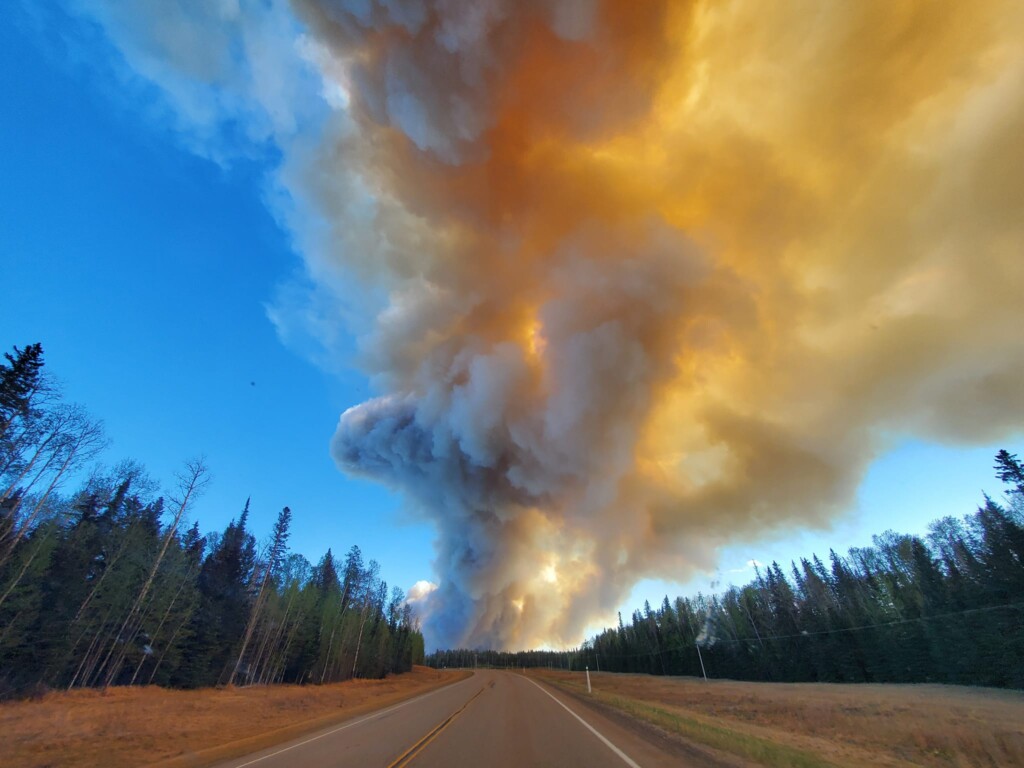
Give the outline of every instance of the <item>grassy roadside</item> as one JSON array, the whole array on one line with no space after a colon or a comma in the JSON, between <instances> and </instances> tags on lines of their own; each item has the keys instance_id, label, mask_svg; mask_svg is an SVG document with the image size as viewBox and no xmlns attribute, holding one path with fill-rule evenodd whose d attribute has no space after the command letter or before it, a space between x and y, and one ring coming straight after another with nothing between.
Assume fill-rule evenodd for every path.
<instances>
[{"instance_id":1,"label":"grassy roadside","mask_svg":"<svg viewBox=\"0 0 1024 768\"><path fill-rule=\"evenodd\" d=\"M594 694L587 694L585 678L577 673L538 671L530 674L584 700L616 710L691 744L702 745L757 765L799 768L834 766L882 766L886 768L1024 765L1024 694L1017 691L933 685L852 685L745 683L721 680L707 683L690 678L661 678L644 675L592 673Z\"/></svg>"},{"instance_id":2,"label":"grassy roadside","mask_svg":"<svg viewBox=\"0 0 1024 768\"><path fill-rule=\"evenodd\" d=\"M563 680L551 679L545 675L545 682L569 692L610 707L687 740L746 759L771 768L835 768L836 764L825 760L811 753L755 736L718 724L713 724L684 713L641 701L600 691L587 694L585 685Z\"/></svg>"},{"instance_id":3,"label":"grassy roadside","mask_svg":"<svg viewBox=\"0 0 1024 768\"><path fill-rule=\"evenodd\" d=\"M356 680L324 686L280 686L206 689L183 691L146 687L50 692L39 700L0 703L0 733L4 734L1 763L7 768L43 768L49 766L109 766L113 768L155 764L165 768L197 768L270 746L394 704L466 678L470 672L446 671L417 667L412 672L379 680Z\"/></svg>"},{"instance_id":4,"label":"grassy roadside","mask_svg":"<svg viewBox=\"0 0 1024 768\"><path fill-rule=\"evenodd\" d=\"M834 768L836 764L825 760L814 754L719 725L713 724L650 704L621 697L599 694L600 700L619 710L690 740L773 768Z\"/></svg>"}]
</instances>

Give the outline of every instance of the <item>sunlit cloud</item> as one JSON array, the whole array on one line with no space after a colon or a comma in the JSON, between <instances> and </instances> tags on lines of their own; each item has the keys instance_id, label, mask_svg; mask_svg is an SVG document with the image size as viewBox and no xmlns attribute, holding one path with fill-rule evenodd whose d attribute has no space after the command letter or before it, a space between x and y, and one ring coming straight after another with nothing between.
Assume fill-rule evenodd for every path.
<instances>
[{"instance_id":1,"label":"sunlit cloud","mask_svg":"<svg viewBox=\"0 0 1024 768\"><path fill-rule=\"evenodd\" d=\"M268 184L268 200L304 258L304 276L270 311L283 338L323 337L321 355L336 355L340 339L357 338L356 358L382 395L342 414L332 448L340 468L398 488L438 530L437 589L422 595L431 644L510 647L574 644L582 627L607 618L638 579L658 576L680 581L714 566L719 546L798 526L823 525L849 506L867 463L901 434L952 442L992 441L1024 426L1024 346L1020 344L1024 181L1024 54L1021 4L994 0L961 5L862 3L814 7L794 3L406 2L223 4L189 14L175 2L168 15L102 5L96 13L136 74L157 84L200 142L236 120L252 141L273 143L282 154ZM225 38L237 58L216 55ZM214 46L199 58L188 55L199 44Z\"/></svg>"}]
</instances>

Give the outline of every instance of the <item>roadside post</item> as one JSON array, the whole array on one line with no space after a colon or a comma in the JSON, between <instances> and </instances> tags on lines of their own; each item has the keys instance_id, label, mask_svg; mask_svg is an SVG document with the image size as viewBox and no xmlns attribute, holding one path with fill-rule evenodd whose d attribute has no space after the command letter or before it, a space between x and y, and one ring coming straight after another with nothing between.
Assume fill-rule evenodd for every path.
<instances>
[{"instance_id":1,"label":"roadside post","mask_svg":"<svg viewBox=\"0 0 1024 768\"><path fill-rule=\"evenodd\" d=\"M587 665L586 668L586 676L587 680L588 694L592 693L590 676L589 673L589 665Z\"/></svg>"}]
</instances>

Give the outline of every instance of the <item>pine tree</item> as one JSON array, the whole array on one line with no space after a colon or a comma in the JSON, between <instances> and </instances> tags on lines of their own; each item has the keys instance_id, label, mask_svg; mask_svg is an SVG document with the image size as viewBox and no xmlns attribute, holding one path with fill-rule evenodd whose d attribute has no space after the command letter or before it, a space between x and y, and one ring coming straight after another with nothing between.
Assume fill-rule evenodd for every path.
<instances>
[{"instance_id":1,"label":"pine tree","mask_svg":"<svg viewBox=\"0 0 1024 768\"><path fill-rule=\"evenodd\" d=\"M21 349L14 347L14 354L4 353L8 364L0 364L0 438L5 437L8 429L16 418L27 416L34 395L40 385L43 362L42 344L36 343Z\"/></svg>"},{"instance_id":2,"label":"pine tree","mask_svg":"<svg viewBox=\"0 0 1024 768\"><path fill-rule=\"evenodd\" d=\"M266 602L269 598L272 577L280 567L286 552L292 511L286 505L276 520L270 546L258 577L259 586L242 641L238 656L228 681L229 686L235 684L244 658ZM248 675L251 681L257 670L253 668Z\"/></svg>"},{"instance_id":3,"label":"pine tree","mask_svg":"<svg viewBox=\"0 0 1024 768\"><path fill-rule=\"evenodd\" d=\"M997 471L997 477L1003 482L1011 486L1014 492L1020 494L1024 494L1024 467L1015 454L1011 454L1003 448L997 454L995 468Z\"/></svg>"},{"instance_id":4,"label":"pine tree","mask_svg":"<svg viewBox=\"0 0 1024 768\"><path fill-rule=\"evenodd\" d=\"M179 673L178 683L187 687L210 685L225 682L231 671L231 665L237 657L237 644L241 642L250 611L248 586L253 566L255 543L246 528L249 512L248 499L239 519L229 523L215 547L203 563L198 576L199 604L192 619L190 637L185 655L194 661Z\"/></svg>"}]
</instances>

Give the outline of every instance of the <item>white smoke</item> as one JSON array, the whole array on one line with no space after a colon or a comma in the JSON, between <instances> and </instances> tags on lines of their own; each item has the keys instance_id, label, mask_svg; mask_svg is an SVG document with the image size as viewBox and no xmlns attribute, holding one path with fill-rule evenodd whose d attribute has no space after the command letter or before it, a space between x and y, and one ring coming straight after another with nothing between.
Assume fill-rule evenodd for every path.
<instances>
[{"instance_id":1,"label":"white smoke","mask_svg":"<svg viewBox=\"0 0 1024 768\"><path fill-rule=\"evenodd\" d=\"M1019 137L1024 131L1024 14L1019 3L991 0L956 7L921 4L897 14L887 2L828 7L810 15L798 4L503 0L203 2L83 5L115 44L131 77L157 85L191 146L223 163L234 152L280 152L267 197L303 256L304 274L283 288L270 313L283 339L333 367L354 335L361 363L382 395L343 413L331 448L339 467L400 489L438 529L438 588L423 597L431 645L550 646L578 643L581 628L609 614L641 576L685 577L712 565L718 545L787 526L825 523L848 503L866 464L896 436L910 434L950 441L994 440L1024 427L1024 346L1020 344L1024 178Z\"/></svg>"}]
</instances>

